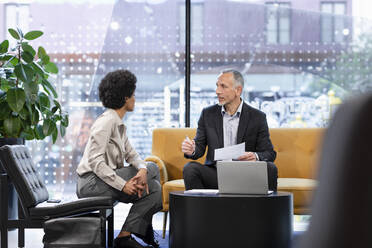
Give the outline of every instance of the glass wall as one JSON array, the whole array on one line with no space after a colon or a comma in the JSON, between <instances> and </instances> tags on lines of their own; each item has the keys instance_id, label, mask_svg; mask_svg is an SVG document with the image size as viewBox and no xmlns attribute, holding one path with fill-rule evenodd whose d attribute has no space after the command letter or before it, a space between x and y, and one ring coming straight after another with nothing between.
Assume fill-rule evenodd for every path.
<instances>
[{"instance_id":1,"label":"glass wall","mask_svg":"<svg viewBox=\"0 0 372 248\"><path fill-rule=\"evenodd\" d=\"M360 18L351 18L351 1L324 2L320 1L240 1L221 0L210 1L202 1L204 11L202 17L192 16L191 22L201 22L196 18L203 18L204 32L202 44L191 44L192 59L191 92L191 126L196 127L202 108L218 102L215 93L215 85L218 74L224 69L235 69L243 73L246 80L242 98L248 103L266 113L269 127L325 127L334 111L346 96L371 89L371 77L372 69L369 63L370 53L361 51L369 51L370 37L366 32L362 36L353 34L355 21L369 22ZM192 1L192 5L200 6L200 1ZM308 11L303 9L313 9Z\"/></svg>"},{"instance_id":2,"label":"glass wall","mask_svg":"<svg viewBox=\"0 0 372 248\"><path fill-rule=\"evenodd\" d=\"M127 115L124 121L128 128L128 134L133 145L143 158L151 154L152 130L158 127L185 127L185 39L186 35L185 0L35 0L31 1L12 1L0 2L0 16L5 17L0 29L0 40L9 38L6 31L8 27L18 26L26 30L41 30L45 33L41 38L32 42L36 46L43 45L59 68L59 74L53 80L64 109L69 112L70 122L65 137L52 144L50 140L28 142L35 161L54 198L69 192L74 196L76 177L75 170L81 158L93 122L104 110L98 98L97 87L102 77L110 71L118 69L129 69L137 75L136 106L135 111ZM190 122L192 127L196 127L202 108L216 103L215 85L218 74L223 69L231 68L241 71L245 78L243 100L266 113L270 127L322 127L326 126L334 109L347 97L371 89L372 35L370 31L372 21L352 16L353 0L342 1L300 0L285 1L245 0L191 0L191 97Z\"/></svg>"},{"instance_id":3,"label":"glass wall","mask_svg":"<svg viewBox=\"0 0 372 248\"><path fill-rule=\"evenodd\" d=\"M114 6L111 19L94 79L90 96L90 101L97 101L98 97L97 87L102 77L109 72L118 69L128 69L136 75L138 80L136 91L136 106L135 111L126 115L124 122L128 128L128 132L132 144L143 158L151 153L152 132L154 128L165 127L183 127L185 111L184 102L184 87L176 89L173 85L177 83L184 85L183 79L184 71L184 44L180 38L180 30L184 30L185 22L180 22L181 15L179 10L181 6L185 6L184 1L156 1L152 4L148 1L118 1ZM94 113L95 117L103 109Z\"/></svg>"},{"instance_id":4,"label":"glass wall","mask_svg":"<svg viewBox=\"0 0 372 248\"><path fill-rule=\"evenodd\" d=\"M185 23L180 12L181 6L185 6L184 1L144 1L66 0L52 1L36 0L26 3L0 3L0 15L4 14L6 24L0 28L0 39L9 38L6 28L18 26L26 30L42 30L45 34L39 39L31 42L34 46L42 45L59 68L59 75L52 79L59 95L63 108L69 113L70 123L65 136L54 144L49 140L41 141L28 141L27 144L52 197L71 196L75 194L76 170L89 136L90 128L94 121L104 110L99 101L97 87L103 76L109 72L118 69L128 69L137 76L136 105L135 111L126 115L124 122L128 128L128 134L133 145L143 158L151 153L152 129L160 127L184 127L184 87L176 89L173 85L177 82L182 82L184 74L184 37L180 37L181 30L185 30Z\"/></svg>"}]
</instances>

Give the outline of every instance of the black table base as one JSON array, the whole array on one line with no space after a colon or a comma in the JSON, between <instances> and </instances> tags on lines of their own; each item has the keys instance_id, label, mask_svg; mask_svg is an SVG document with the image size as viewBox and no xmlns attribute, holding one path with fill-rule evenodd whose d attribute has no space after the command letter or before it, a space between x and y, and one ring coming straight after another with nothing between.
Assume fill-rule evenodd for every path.
<instances>
[{"instance_id":1,"label":"black table base","mask_svg":"<svg viewBox=\"0 0 372 248\"><path fill-rule=\"evenodd\" d=\"M282 248L289 248L291 243L293 210L292 197L291 193L279 192L269 195L208 195L204 194L192 195L181 192L172 192L170 195L170 230L169 247L174 248L190 248L223 247L227 248L234 247L271 248L269 247Z\"/></svg>"}]
</instances>

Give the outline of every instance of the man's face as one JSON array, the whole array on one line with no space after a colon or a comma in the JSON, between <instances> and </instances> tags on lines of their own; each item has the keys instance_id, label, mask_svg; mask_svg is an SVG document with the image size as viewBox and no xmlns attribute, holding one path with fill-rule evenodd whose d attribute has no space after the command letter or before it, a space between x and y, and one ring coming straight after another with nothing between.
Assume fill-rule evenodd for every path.
<instances>
[{"instance_id":1,"label":"man's face","mask_svg":"<svg viewBox=\"0 0 372 248\"><path fill-rule=\"evenodd\" d=\"M231 103L240 99L241 90L241 86L234 87L234 81L233 74L231 73L222 73L218 78L216 85L217 86L216 90L217 98L218 96L219 105L227 105Z\"/></svg>"}]
</instances>

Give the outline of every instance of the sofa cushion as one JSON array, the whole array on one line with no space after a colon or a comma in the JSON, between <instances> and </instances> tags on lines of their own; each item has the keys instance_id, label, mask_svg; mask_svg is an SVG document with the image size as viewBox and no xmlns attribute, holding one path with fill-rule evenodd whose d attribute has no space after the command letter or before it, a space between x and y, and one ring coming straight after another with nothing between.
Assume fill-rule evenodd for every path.
<instances>
[{"instance_id":1,"label":"sofa cushion","mask_svg":"<svg viewBox=\"0 0 372 248\"><path fill-rule=\"evenodd\" d=\"M312 195L315 188L317 184L317 181L313 179L297 178L278 178L278 191L282 191L291 192L293 195L293 200L294 214L309 214L310 210L309 206L311 205Z\"/></svg>"}]
</instances>

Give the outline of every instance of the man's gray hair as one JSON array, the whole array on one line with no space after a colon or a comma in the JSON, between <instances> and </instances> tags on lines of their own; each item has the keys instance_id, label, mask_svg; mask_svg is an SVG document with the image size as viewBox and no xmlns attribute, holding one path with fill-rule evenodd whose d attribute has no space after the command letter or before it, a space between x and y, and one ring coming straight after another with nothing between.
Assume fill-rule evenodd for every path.
<instances>
[{"instance_id":1,"label":"man's gray hair","mask_svg":"<svg viewBox=\"0 0 372 248\"><path fill-rule=\"evenodd\" d=\"M223 74L228 73L232 73L234 78L235 83L234 87L235 87L239 85L243 87L241 88L244 88L244 79L241 73L238 71L231 69L227 69L220 72Z\"/></svg>"}]
</instances>

